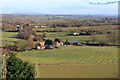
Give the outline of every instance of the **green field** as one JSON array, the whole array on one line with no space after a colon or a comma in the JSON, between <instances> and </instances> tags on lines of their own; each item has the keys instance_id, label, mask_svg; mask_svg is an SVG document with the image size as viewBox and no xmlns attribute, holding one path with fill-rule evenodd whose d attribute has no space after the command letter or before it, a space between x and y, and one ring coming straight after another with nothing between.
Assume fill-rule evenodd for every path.
<instances>
[{"instance_id":1,"label":"green field","mask_svg":"<svg viewBox=\"0 0 120 80\"><path fill-rule=\"evenodd\" d=\"M2 34L2 38L3 42L5 40L11 41L15 41L19 39L15 38L15 35L17 35L17 32L2 32L3 36Z\"/></svg>"},{"instance_id":2,"label":"green field","mask_svg":"<svg viewBox=\"0 0 120 80\"><path fill-rule=\"evenodd\" d=\"M49 32L47 38L45 39L49 39L54 40L56 38L58 38L64 41L67 39L72 42L80 42L81 43L86 41L91 40L91 36L89 35L73 36L68 36L69 33L65 32ZM18 40L15 35L17 35L17 32L2 32L3 36L2 37L3 42L4 40L9 41L14 41ZM106 36L107 35L101 34L103 35L96 35L97 41L108 42L108 40ZM36 33L39 34L44 34L42 33Z\"/></svg>"},{"instance_id":3,"label":"green field","mask_svg":"<svg viewBox=\"0 0 120 80\"><path fill-rule=\"evenodd\" d=\"M65 63L117 63L118 61L118 48L112 47L94 47L84 46L86 47L80 46L64 46L60 49L50 50L45 50L39 51L41 50L35 51L37 50L22 52L23 53L18 53L17 56L23 60L28 61L32 63L47 64Z\"/></svg>"},{"instance_id":4,"label":"green field","mask_svg":"<svg viewBox=\"0 0 120 80\"><path fill-rule=\"evenodd\" d=\"M91 35L85 35L75 36L71 36L67 35L70 33L64 32L50 32L52 33L48 33L47 39L50 39L55 40L53 39L58 38L64 41L67 39L72 42L80 42L80 43L90 40L92 40ZM108 42L108 40L107 35L103 34L99 35L96 35L97 41ZM37 34L41 34L43 33L39 33Z\"/></svg>"}]
</instances>

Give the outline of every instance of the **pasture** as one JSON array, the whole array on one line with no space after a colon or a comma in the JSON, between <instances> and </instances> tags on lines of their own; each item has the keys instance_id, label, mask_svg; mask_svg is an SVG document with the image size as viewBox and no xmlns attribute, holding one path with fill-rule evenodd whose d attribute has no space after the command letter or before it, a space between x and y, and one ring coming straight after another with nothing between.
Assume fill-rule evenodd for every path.
<instances>
[{"instance_id":1,"label":"pasture","mask_svg":"<svg viewBox=\"0 0 120 80\"><path fill-rule=\"evenodd\" d=\"M3 30L2 34L2 38L3 42L4 40L13 41L19 40L16 38L16 35L19 33L15 32L4 32Z\"/></svg>"},{"instance_id":2,"label":"pasture","mask_svg":"<svg viewBox=\"0 0 120 80\"><path fill-rule=\"evenodd\" d=\"M75 36L69 36L67 32L49 32L47 37L45 38L48 39L55 40L53 39L58 38L64 41L67 39L72 42L80 42L81 43L89 40L93 40L91 39L91 35L87 35ZM16 38L17 32L2 32L3 35L2 38L3 41L16 41L20 39ZM97 41L108 42L108 40L107 35L103 34L99 35L96 35ZM38 32L37 34L44 34L40 32L41 33Z\"/></svg>"},{"instance_id":3,"label":"pasture","mask_svg":"<svg viewBox=\"0 0 120 80\"><path fill-rule=\"evenodd\" d=\"M41 50L41 51L39 50L35 51L37 50L22 52L17 54L18 57L25 61L31 62L32 63L45 64L49 64L64 63L117 63L118 61L118 48L114 47L97 47L81 46L64 46L60 49L50 50Z\"/></svg>"}]
</instances>

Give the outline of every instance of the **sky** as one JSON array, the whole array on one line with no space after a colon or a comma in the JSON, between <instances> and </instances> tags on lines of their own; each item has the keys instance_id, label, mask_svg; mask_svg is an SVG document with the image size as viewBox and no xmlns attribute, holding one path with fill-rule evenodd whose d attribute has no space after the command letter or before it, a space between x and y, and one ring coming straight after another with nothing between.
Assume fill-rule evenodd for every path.
<instances>
[{"instance_id":1,"label":"sky","mask_svg":"<svg viewBox=\"0 0 120 80\"><path fill-rule=\"evenodd\" d=\"M118 1L120 0L0 0L0 14L44 14L61 15L71 15L69 14L74 15L118 15L118 3L111 4L105 5L92 5L88 3L91 2L95 3L99 2L105 3L107 2Z\"/></svg>"}]
</instances>

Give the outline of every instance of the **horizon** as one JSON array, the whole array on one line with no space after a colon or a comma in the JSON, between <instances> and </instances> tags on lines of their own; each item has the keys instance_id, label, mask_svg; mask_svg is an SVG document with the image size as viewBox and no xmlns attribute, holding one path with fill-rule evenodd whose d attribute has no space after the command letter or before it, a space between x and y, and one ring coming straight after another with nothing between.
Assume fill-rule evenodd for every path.
<instances>
[{"instance_id":1,"label":"horizon","mask_svg":"<svg viewBox=\"0 0 120 80\"><path fill-rule=\"evenodd\" d=\"M2 0L0 3L1 14L20 14L37 15L42 15L40 14L45 15L100 15L117 16L118 14L118 3L105 5L93 5L89 4L89 1L91 0L76 0L72 1L72 0L67 1L61 0L62 1L54 0L48 0L42 1L44 0L40 0L32 1L34 0L29 0L29 3L28 0L23 0L25 1L21 0L22 1L13 0L12 2L9 0ZM102 1L94 0L90 1L95 3L98 2L104 2L104 3L108 1L115 1L113 0L100 0ZM120 0L116 0L118 1Z\"/></svg>"},{"instance_id":2,"label":"horizon","mask_svg":"<svg viewBox=\"0 0 120 80\"><path fill-rule=\"evenodd\" d=\"M118 17L118 15L107 15L95 14L96 15L93 14L89 15L91 14L86 15L88 14L83 15L85 14L31 14L27 13L25 14L19 13L21 14L17 14L13 13L15 14L0 14L1 15L25 15L29 16L33 15L34 17L34 15L43 16L101 16L99 17L104 16L113 16Z\"/></svg>"}]
</instances>

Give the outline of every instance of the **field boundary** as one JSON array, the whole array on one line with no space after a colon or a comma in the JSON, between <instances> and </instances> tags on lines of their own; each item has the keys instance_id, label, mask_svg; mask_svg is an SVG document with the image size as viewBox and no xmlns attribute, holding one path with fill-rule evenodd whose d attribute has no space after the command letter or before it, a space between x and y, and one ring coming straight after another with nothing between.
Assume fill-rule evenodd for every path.
<instances>
[{"instance_id":1,"label":"field boundary","mask_svg":"<svg viewBox=\"0 0 120 80\"><path fill-rule=\"evenodd\" d=\"M114 63L63 63L53 64L36 64L39 65L43 65L47 66L48 65L48 66L57 65L76 65L85 64L89 64L87 65L92 64L118 64L118 62Z\"/></svg>"}]
</instances>

